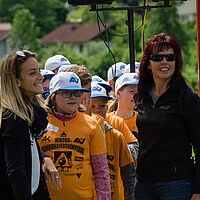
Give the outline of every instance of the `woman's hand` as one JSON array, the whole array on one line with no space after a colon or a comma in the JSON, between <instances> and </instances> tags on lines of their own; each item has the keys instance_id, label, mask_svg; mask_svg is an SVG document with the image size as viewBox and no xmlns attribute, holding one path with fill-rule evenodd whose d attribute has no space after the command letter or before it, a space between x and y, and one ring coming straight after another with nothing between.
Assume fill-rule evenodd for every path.
<instances>
[{"instance_id":1,"label":"woman's hand","mask_svg":"<svg viewBox=\"0 0 200 200\"><path fill-rule=\"evenodd\" d=\"M200 200L200 194L193 194L192 198L190 199L193 200Z\"/></svg>"},{"instance_id":2,"label":"woman's hand","mask_svg":"<svg viewBox=\"0 0 200 200\"><path fill-rule=\"evenodd\" d=\"M57 189L60 190L58 189L62 188L61 184L62 184L60 176L58 171L55 166L50 157L44 157L43 160L43 170L45 177L47 183L49 180L49 176L50 174L51 182L51 187L53 188L54 181L55 179Z\"/></svg>"}]
</instances>

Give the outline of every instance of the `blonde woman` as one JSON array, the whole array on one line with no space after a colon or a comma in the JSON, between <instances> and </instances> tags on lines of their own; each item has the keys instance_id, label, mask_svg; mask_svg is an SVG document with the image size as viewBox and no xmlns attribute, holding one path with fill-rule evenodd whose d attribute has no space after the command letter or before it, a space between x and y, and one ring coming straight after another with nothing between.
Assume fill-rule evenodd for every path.
<instances>
[{"instance_id":1,"label":"blonde woman","mask_svg":"<svg viewBox=\"0 0 200 200\"><path fill-rule=\"evenodd\" d=\"M34 53L25 50L23 51L18 51L7 55L4 59L2 64L0 73L1 77L0 122L1 123L0 142L0 166L1 178L3 185L1 188L1 195L5 195L6 199L32 200L33 199L42 200L50 199L46 186L45 180L41 168L41 152L37 143L36 137L44 130L48 122L46 118L46 112L40 105L35 95L43 93L42 84L43 77L40 73L40 69ZM45 165L47 169L50 167Z\"/></svg>"}]
</instances>

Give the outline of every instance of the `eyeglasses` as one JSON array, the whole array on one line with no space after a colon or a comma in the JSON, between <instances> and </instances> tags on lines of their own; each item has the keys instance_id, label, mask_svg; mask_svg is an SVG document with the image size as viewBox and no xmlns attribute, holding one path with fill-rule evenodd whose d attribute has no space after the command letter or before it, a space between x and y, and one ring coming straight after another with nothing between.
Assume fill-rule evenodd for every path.
<instances>
[{"instance_id":1,"label":"eyeglasses","mask_svg":"<svg viewBox=\"0 0 200 200\"><path fill-rule=\"evenodd\" d=\"M167 61L171 62L176 60L176 55L174 54L152 54L151 56L150 54L150 59L153 61L158 62L162 61L164 57L165 57Z\"/></svg>"},{"instance_id":2,"label":"eyeglasses","mask_svg":"<svg viewBox=\"0 0 200 200\"><path fill-rule=\"evenodd\" d=\"M16 51L16 54L21 57L25 57L26 56L25 53L27 53L32 55L35 54L27 50L22 50L24 51Z\"/></svg>"},{"instance_id":3,"label":"eyeglasses","mask_svg":"<svg viewBox=\"0 0 200 200\"><path fill-rule=\"evenodd\" d=\"M82 91L58 91L57 94L61 94L64 98L71 98L72 96L72 95L76 97L81 97L83 93Z\"/></svg>"}]
</instances>

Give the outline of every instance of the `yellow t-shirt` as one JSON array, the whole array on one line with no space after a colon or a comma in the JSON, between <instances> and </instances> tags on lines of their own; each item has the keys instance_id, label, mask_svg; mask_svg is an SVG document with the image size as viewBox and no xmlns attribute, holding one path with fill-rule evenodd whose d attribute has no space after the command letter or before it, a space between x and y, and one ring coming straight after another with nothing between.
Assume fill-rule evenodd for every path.
<instances>
[{"instance_id":1,"label":"yellow t-shirt","mask_svg":"<svg viewBox=\"0 0 200 200\"><path fill-rule=\"evenodd\" d=\"M123 119L117 116L116 116L112 113L107 113L105 119L106 122L114 128L121 132L123 135L127 143L127 144L133 142L137 140L135 137L129 129L125 122L124 123Z\"/></svg>"},{"instance_id":2,"label":"yellow t-shirt","mask_svg":"<svg viewBox=\"0 0 200 200\"><path fill-rule=\"evenodd\" d=\"M107 154L107 160L109 171L110 176L111 194L111 199L114 200L123 200L124 198L124 191L123 184L120 173L120 167L123 167L133 162L133 159L129 150L127 146L127 144L123 136L120 132L115 129L112 128L105 133L106 138Z\"/></svg>"},{"instance_id":3,"label":"yellow t-shirt","mask_svg":"<svg viewBox=\"0 0 200 200\"><path fill-rule=\"evenodd\" d=\"M127 119L123 119L126 124L131 132L137 132L138 134L138 129L136 124L136 120L137 118L138 112L134 111L134 114L131 118ZM115 116L115 112L111 112L113 113L109 113L110 115Z\"/></svg>"},{"instance_id":4,"label":"yellow t-shirt","mask_svg":"<svg viewBox=\"0 0 200 200\"><path fill-rule=\"evenodd\" d=\"M44 152L51 157L55 165L58 170L61 177L62 183L62 188L58 191L55 185L52 189L49 183L48 187L52 200L64 200L68 199L71 200L86 199L88 200L93 199L94 193L94 183L93 178L92 167L90 163L90 155L97 155L106 153L105 137L97 121L90 116L82 113L78 112L76 117L72 120L63 122L52 115L49 115L48 118L49 122L47 128L48 130L39 141L39 145Z\"/></svg>"},{"instance_id":5,"label":"yellow t-shirt","mask_svg":"<svg viewBox=\"0 0 200 200\"><path fill-rule=\"evenodd\" d=\"M97 119L98 124L99 124L103 132L104 133L105 133L104 124L104 117L100 116L99 114L93 113L92 112L92 116L96 121Z\"/></svg>"}]
</instances>

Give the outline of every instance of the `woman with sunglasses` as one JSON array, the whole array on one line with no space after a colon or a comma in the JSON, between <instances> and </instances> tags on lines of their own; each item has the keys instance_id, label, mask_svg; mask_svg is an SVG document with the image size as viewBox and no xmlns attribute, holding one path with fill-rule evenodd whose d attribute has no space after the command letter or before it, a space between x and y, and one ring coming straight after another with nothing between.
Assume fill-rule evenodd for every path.
<instances>
[{"instance_id":1,"label":"woman with sunglasses","mask_svg":"<svg viewBox=\"0 0 200 200\"><path fill-rule=\"evenodd\" d=\"M1 191L2 198L10 200L11 199L25 200L34 199L40 200L41 199L50 199L43 173L42 172L41 165L42 155L36 140L38 135L42 134L47 125L48 121L46 120L47 115L44 109L39 106L40 102L36 95L43 93L42 84L43 77L40 73L40 69L34 53L25 50L8 54L4 59L2 64L0 73L1 77L0 106L0 125L1 129L0 136L0 166L2 186Z\"/></svg>"},{"instance_id":2,"label":"woman with sunglasses","mask_svg":"<svg viewBox=\"0 0 200 200\"><path fill-rule=\"evenodd\" d=\"M139 73L138 93L134 97L137 107L138 113L137 120L139 148L137 171L136 198L138 200L200 200L200 122L199 118L200 110L200 99L196 93L189 87L182 74L182 58L180 46L173 37L163 34L159 34L152 37L146 45L140 66ZM195 156L195 162L192 156L192 149L194 150Z\"/></svg>"},{"instance_id":3,"label":"woman with sunglasses","mask_svg":"<svg viewBox=\"0 0 200 200\"><path fill-rule=\"evenodd\" d=\"M51 79L49 87L50 91L50 95L47 99L47 106L49 110L47 131L39 141L40 146L43 151L52 158L60 174L62 181L62 188L58 191L54 186L53 188L49 187L49 191L53 200L64 200L68 199L73 200L79 200L83 199L92 200L96 192L98 200L104 199L108 200L111 196L109 174L106 156L106 150L104 134L97 121L90 116L79 111L82 96L84 92L90 92L90 90L81 87L81 82L78 76L72 72L60 72Z\"/></svg>"}]
</instances>

